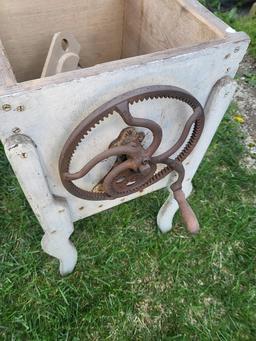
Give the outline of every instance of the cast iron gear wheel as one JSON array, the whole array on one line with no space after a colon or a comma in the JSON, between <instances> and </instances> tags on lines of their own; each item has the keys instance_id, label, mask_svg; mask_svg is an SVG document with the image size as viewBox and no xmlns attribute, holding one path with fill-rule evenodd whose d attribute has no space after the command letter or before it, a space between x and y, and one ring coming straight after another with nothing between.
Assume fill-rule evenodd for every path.
<instances>
[{"instance_id":1,"label":"cast iron gear wheel","mask_svg":"<svg viewBox=\"0 0 256 341\"><path fill-rule=\"evenodd\" d=\"M186 91L180 88L171 86L156 85L139 88L121 95L104 104L89 115L76 127L67 140L60 155L59 164L59 171L62 182L67 191L77 197L88 200L111 200L141 191L159 181L175 169L170 164L170 157L180 150L183 145L185 146L178 154L175 159L175 163L184 161L193 150L197 143L202 133L204 125L204 111L201 105L196 98ZM96 125L114 113L118 113L126 124L131 127L140 127L149 129L153 135L153 140L150 146L145 149L138 143L130 143L126 145L111 148L98 155L90 161L78 172L71 174L69 170L73 156L79 144L82 140L86 141L86 137L93 129ZM141 101L160 98L165 98L176 99L189 105L192 109L193 113L187 121L180 137L176 143L169 149L160 155L153 156L162 142L162 129L157 123L151 120L132 117L128 106ZM100 162L110 157L126 155L127 159L111 169L104 179L104 191L99 193L82 189L75 185L73 181L82 178L87 174ZM156 172L157 164L163 164L166 166L160 171ZM126 178L130 185L125 186L125 182L119 179ZM192 127L192 133L187 143L186 142Z\"/></svg>"}]
</instances>

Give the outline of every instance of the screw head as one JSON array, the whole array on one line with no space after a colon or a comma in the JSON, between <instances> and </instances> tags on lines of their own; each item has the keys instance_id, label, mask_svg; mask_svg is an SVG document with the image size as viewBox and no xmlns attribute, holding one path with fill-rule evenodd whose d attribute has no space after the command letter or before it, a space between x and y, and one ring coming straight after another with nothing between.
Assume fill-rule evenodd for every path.
<instances>
[{"instance_id":1,"label":"screw head","mask_svg":"<svg viewBox=\"0 0 256 341\"><path fill-rule=\"evenodd\" d=\"M20 133L21 132L20 128L16 127L12 129L12 132L16 134Z\"/></svg>"},{"instance_id":2,"label":"screw head","mask_svg":"<svg viewBox=\"0 0 256 341\"><path fill-rule=\"evenodd\" d=\"M19 112L21 112L25 111L25 106L24 105L20 105L15 109Z\"/></svg>"},{"instance_id":3,"label":"screw head","mask_svg":"<svg viewBox=\"0 0 256 341\"><path fill-rule=\"evenodd\" d=\"M2 110L6 111L6 112L11 110L12 108L10 104L3 104L2 106Z\"/></svg>"}]
</instances>

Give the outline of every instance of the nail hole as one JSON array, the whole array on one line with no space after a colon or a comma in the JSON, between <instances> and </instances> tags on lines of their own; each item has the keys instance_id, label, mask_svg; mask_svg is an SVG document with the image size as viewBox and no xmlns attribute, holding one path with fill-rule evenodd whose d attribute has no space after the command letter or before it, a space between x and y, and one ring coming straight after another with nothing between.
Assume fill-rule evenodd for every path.
<instances>
[{"instance_id":1,"label":"nail hole","mask_svg":"<svg viewBox=\"0 0 256 341\"><path fill-rule=\"evenodd\" d=\"M69 46L68 40L66 39L62 39L61 44L62 47L65 52L68 48Z\"/></svg>"},{"instance_id":2,"label":"nail hole","mask_svg":"<svg viewBox=\"0 0 256 341\"><path fill-rule=\"evenodd\" d=\"M225 59L229 59L231 56L231 54L227 54L224 58Z\"/></svg>"}]
</instances>

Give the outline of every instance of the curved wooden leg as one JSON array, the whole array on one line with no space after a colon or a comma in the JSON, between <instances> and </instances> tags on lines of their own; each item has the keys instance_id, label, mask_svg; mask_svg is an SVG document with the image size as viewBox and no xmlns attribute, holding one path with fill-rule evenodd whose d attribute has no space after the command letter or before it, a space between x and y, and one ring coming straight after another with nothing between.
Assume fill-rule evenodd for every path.
<instances>
[{"instance_id":1,"label":"curved wooden leg","mask_svg":"<svg viewBox=\"0 0 256 341\"><path fill-rule=\"evenodd\" d=\"M59 269L61 275L66 275L72 272L76 264L77 260L77 252L73 244L69 239L70 235L72 234L73 228L73 224L67 221L62 222L61 228L56 228L46 229L43 237L41 243L43 250L48 254L58 259L60 264Z\"/></svg>"},{"instance_id":2,"label":"curved wooden leg","mask_svg":"<svg viewBox=\"0 0 256 341\"><path fill-rule=\"evenodd\" d=\"M41 224L45 232L41 242L41 246L46 253L58 259L60 264L59 266L60 274L62 275L66 275L72 272L77 262L77 252L73 244L69 239L74 230L73 223L70 214L69 209L65 201L60 199L54 199L53 197L53 202L51 203L51 207L41 209L41 215L43 215L44 223L41 219Z\"/></svg>"},{"instance_id":3,"label":"curved wooden leg","mask_svg":"<svg viewBox=\"0 0 256 341\"><path fill-rule=\"evenodd\" d=\"M45 233L42 240L42 244L43 250L52 256L56 257L60 262L60 271L61 275L65 275L73 271L77 260L77 253L75 248L69 240L70 236L74 230L69 208L65 200L59 198L55 198L51 193L45 178L36 147L32 140L28 136L17 134L9 137L5 144L5 151L22 188L29 202Z\"/></svg>"},{"instance_id":4,"label":"curved wooden leg","mask_svg":"<svg viewBox=\"0 0 256 341\"><path fill-rule=\"evenodd\" d=\"M75 266L77 261L77 251L72 243L69 239L69 235L62 233L57 233L56 235L52 235L45 233L43 237L41 242L42 248L46 253L58 259L60 263L59 268L60 274L63 276L67 275L73 272Z\"/></svg>"}]
</instances>

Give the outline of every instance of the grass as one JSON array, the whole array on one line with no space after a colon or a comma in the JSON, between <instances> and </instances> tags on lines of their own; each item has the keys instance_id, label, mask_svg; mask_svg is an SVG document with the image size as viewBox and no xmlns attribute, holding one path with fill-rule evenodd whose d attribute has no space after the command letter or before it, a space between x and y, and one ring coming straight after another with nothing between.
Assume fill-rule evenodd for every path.
<instances>
[{"instance_id":1,"label":"grass","mask_svg":"<svg viewBox=\"0 0 256 341\"><path fill-rule=\"evenodd\" d=\"M236 6L238 7L234 7L229 11L220 11L221 7L221 1L219 0L198 0L205 6L207 6L214 10L216 15L220 17L224 21L238 31L244 31L249 35L251 39L251 43L249 48L249 52L252 57L256 58L256 16L251 17L246 15L239 15L240 7L246 4L246 1L242 1L236 0Z\"/></svg>"},{"instance_id":2,"label":"grass","mask_svg":"<svg viewBox=\"0 0 256 341\"><path fill-rule=\"evenodd\" d=\"M251 40L251 44L249 48L249 51L254 58L256 58L256 17L255 17L241 16L243 17L238 17L231 20L231 23L237 31L243 31L247 33L250 36Z\"/></svg>"},{"instance_id":3,"label":"grass","mask_svg":"<svg viewBox=\"0 0 256 341\"><path fill-rule=\"evenodd\" d=\"M189 236L177 216L173 232L162 236L157 230L155 220L158 211L167 196L164 190L76 223L73 239L80 256L75 272L66 278L58 276L58 263L40 250L41 229L30 209L2 151L0 159L1 208L0 291L0 340L38 340L42 341L63 340L205 340L256 340L256 279L255 262L256 258L255 207L256 175L239 166L245 152L238 124L232 119L237 109L233 106L225 118L194 180L195 193L190 200L198 215L202 228L201 233L195 237Z\"/></svg>"},{"instance_id":4,"label":"grass","mask_svg":"<svg viewBox=\"0 0 256 341\"><path fill-rule=\"evenodd\" d=\"M251 43L249 48L249 52L255 59L256 57L256 17L242 16L238 16L236 10L234 10L229 12L223 13L219 13L220 18L227 22L230 25L236 30L239 31L243 31L247 33L250 37L251 39Z\"/></svg>"}]
</instances>

